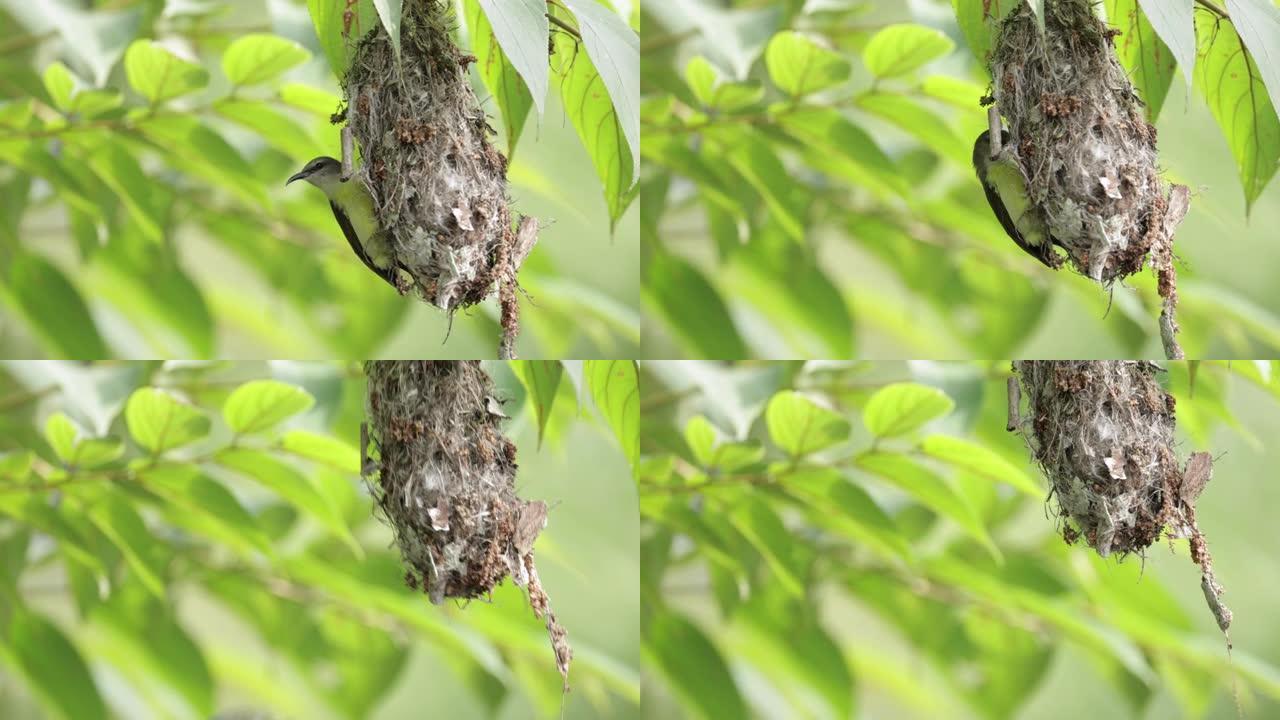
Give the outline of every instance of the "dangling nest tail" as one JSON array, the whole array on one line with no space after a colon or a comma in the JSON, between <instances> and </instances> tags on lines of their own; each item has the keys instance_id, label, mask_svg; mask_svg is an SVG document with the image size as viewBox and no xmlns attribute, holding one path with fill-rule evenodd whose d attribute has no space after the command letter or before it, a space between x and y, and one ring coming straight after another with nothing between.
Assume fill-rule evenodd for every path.
<instances>
[{"instance_id":1,"label":"dangling nest tail","mask_svg":"<svg viewBox=\"0 0 1280 720\"><path fill-rule=\"evenodd\" d=\"M559 669L566 682L572 652L539 581L531 547L546 521L547 504L522 500L515 494L516 447L501 431L502 411L491 381L477 361L371 361L366 363L368 431L361 448L376 448L376 461L366 456L361 466L380 513L391 527L406 567L405 582L438 604L446 598L468 599L487 596L508 574L518 586L526 588L534 613L545 621Z\"/></svg>"},{"instance_id":2,"label":"dangling nest tail","mask_svg":"<svg viewBox=\"0 0 1280 720\"><path fill-rule=\"evenodd\" d=\"M1175 399L1155 380L1160 367L1145 361L1015 361L1012 368L1018 380L1010 382L1010 429L1020 431L1052 487L1050 498L1056 498L1064 539L1069 545L1082 538L1101 555L1142 553L1164 532L1169 538L1189 538L1192 558L1202 569L1202 588L1221 629L1226 632L1232 613L1219 601L1222 589L1215 580L1207 543L1196 522L1195 503L1212 473L1212 459L1208 453L1193 453L1183 469L1174 451ZM1027 414L1021 416L1019 394L1027 396Z\"/></svg>"},{"instance_id":3,"label":"dangling nest tail","mask_svg":"<svg viewBox=\"0 0 1280 720\"><path fill-rule=\"evenodd\" d=\"M991 60L992 94L998 110L1008 122L1011 148L1026 176L1032 211L1040 214L1052 236L1078 271L1106 285L1140 271L1150 253L1166 309L1160 325L1168 356L1182 356L1172 338L1177 329L1172 313L1176 305L1176 282L1172 261L1172 234L1187 212L1187 188L1180 186L1166 187L1157 172L1156 129L1146 121L1142 104L1114 52L1112 31L1094 15L1091 0L1047 0L1044 5L1045 27L1043 35L1028 3L1022 3L1003 20Z\"/></svg>"},{"instance_id":4,"label":"dangling nest tail","mask_svg":"<svg viewBox=\"0 0 1280 720\"><path fill-rule=\"evenodd\" d=\"M468 80L467 66L476 59L460 51L450 39L450 5L440 0L406 0L403 7L400 58L381 25L361 38L344 81L350 128L363 158L355 177L369 189L382 227L401 267L411 275L416 292L426 301L450 313L483 301L495 285L503 286L503 325L515 326L515 274L535 241L536 221L527 237L522 224L520 236L513 230L506 181L507 159L489 142L492 131Z\"/></svg>"}]
</instances>

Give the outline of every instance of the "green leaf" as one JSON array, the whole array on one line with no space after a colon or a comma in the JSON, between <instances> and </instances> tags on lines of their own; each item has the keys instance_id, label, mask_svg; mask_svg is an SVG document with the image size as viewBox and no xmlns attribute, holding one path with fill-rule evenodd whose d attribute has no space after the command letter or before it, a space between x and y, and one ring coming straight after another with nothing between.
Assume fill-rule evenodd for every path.
<instances>
[{"instance_id":1,"label":"green leaf","mask_svg":"<svg viewBox=\"0 0 1280 720\"><path fill-rule=\"evenodd\" d=\"M683 707L697 717L712 720L723 718L740 718L748 716L745 704L722 655L698 627L684 617L664 608L659 610L647 624L644 636L645 655L683 702Z\"/></svg>"},{"instance_id":2,"label":"green leaf","mask_svg":"<svg viewBox=\"0 0 1280 720\"><path fill-rule=\"evenodd\" d=\"M968 44L985 72L989 72L988 66L989 56L993 47L997 27L1000 21L1010 12L1020 4L1022 0L951 0L956 14L957 22Z\"/></svg>"},{"instance_id":3,"label":"green leaf","mask_svg":"<svg viewBox=\"0 0 1280 720\"><path fill-rule=\"evenodd\" d=\"M1154 31L1170 50L1174 59L1181 68L1189 86L1192 82L1197 60L1197 32L1194 19L1194 0L1137 0Z\"/></svg>"},{"instance_id":4,"label":"green leaf","mask_svg":"<svg viewBox=\"0 0 1280 720\"><path fill-rule=\"evenodd\" d=\"M315 399L304 389L275 380L261 379L247 382L235 389L226 400L223 407L223 416L228 426L237 434L251 434L270 429L287 418L311 408Z\"/></svg>"},{"instance_id":5,"label":"green leaf","mask_svg":"<svg viewBox=\"0 0 1280 720\"><path fill-rule=\"evenodd\" d=\"M633 468L639 460L639 389L638 368L634 360L587 360L584 365L583 373L598 409L609 424Z\"/></svg>"},{"instance_id":6,"label":"green leaf","mask_svg":"<svg viewBox=\"0 0 1280 720\"><path fill-rule=\"evenodd\" d=\"M499 43L493 32L493 28L477 0L463 0L463 9L471 43L471 50L477 58L477 66L481 79L498 104L506 132L508 158L514 157L514 151L532 103L532 96L527 86ZM547 63L543 61L543 70L547 70Z\"/></svg>"},{"instance_id":7,"label":"green leaf","mask_svg":"<svg viewBox=\"0 0 1280 720\"><path fill-rule=\"evenodd\" d=\"M96 254L96 263L89 279L96 295L104 299L131 321L138 333L156 349L155 354L162 356L175 355L195 358L213 356L215 339L214 320L204 297L188 273L178 265L171 248L132 239L137 236L136 225L126 223L114 229L109 243ZM252 179L249 187L261 190L261 183Z\"/></svg>"},{"instance_id":8,"label":"green leaf","mask_svg":"<svg viewBox=\"0 0 1280 720\"><path fill-rule=\"evenodd\" d=\"M75 94L71 104L70 111L76 113L85 119L93 119L111 110L115 109L123 104L123 95L120 91L113 89L93 89L89 90L83 90Z\"/></svg>"},{"instance_id":9,"label":"green leaf","mask_svg":"<svg viewBox=\"0 0 1280 720\"><path fill-rule=\"evenodd\" d=\"M253 33L239 37L228 46L222 57L222 69L233 85L252 85L272 80L287 70L305 62L310 58L310 53L296 42L274 35L259 33Z\"/></svg>"},{"instance_id":10,"label":"green leaf","mask_svg":"<svg viewBox=\"0 0 1280 720\"><path fill-rule=\"evenodd\" d=\"M269 200L260 180L249 164L229 142L197 117L174 115L160 115L139 121L137 126L147 138L161 146L170 154L173 165L193 175L215 183L251 203L269 207Z\"/></svg>"},{"instance_id":11,"label":"green leaf","mask_svg":"<svg viewBox=\"0 0 1280 720\"><path fill-rule=\"evenodd\" d=\"M176 525L233 548L246 556L258 551L269 556L273 550L270 541L253 516L249 514L231 492L221 484L201 474L193 465L147 469L142 477L147 482L148 488L166 501L163 511L167 519Z\"/></svg>"},{"instance_id":12,"label":"green leaf","mask_svg":"<svg viewBox=\"0 0 1280 720\"><path fill-rule=\"evenodd\" d=\"M229 447L215 456L218 463L257 481L274 492L292 505L308 514L344 542L357 558L364 553L352 535L333 498L334 494L321 486L315 484L295 468L263 452ZM329 481L325 474L315 473L315 481Z\"/></svg>"},{"instance_id":13,"label":"green leaf","mask_svg":"<svg viewBox=\"0 0 1280 720\"><path fill-rule=\"evenodd\" d=\"M50 356L81 359L104 359L110 356L84 300L60 269L38 255L17 251L9 262L6 286L0 284L0 296L23 316L34 335L38 337L47 349Z\"/></svg>"},{"instance_id":14,"label":"green leaf","mask_svg":"<svg viewBox=\"0 0 1280 720\"><path fill-rule=\"evenodd\" d=\"M690 450L701 467L708 468L713 464L715 449L719 439L719 433L703 415L695 415L686 424L684 431L684 439Z\"/></svg>"},{"instance_id":15,"label":"green leaf","mask_svg":"<svg viewBox=\"0 0 1280 720\"><path fill-rule=\"evenodd\" d=\"M217 113L255 132L270 145L300 162L308 161L317 156L326 154L326 148L321 145L304 129L291 118L274 110L262 100L221 100L214 106Z\"/></svg>"},{"instance_id":16,"label":"green leaf","mask_svg":"<svg viewBox=\"0 0 1280 720\"><path fill-rule=\"evenodd\" d=\"M360 2L355 4L356 15L351 20L349 37L344 36L344 13L348 11L347 0L307 0L307 6L321 47L335 75L340 79L345 76L351 57L358 42L364 35L376 27L377 13L372 3Z\"/></svg>"},{"instance_id":17,"label":"green leaf","mask_svg":"<svg viewBox=\"0 0 1280 720\"><path fill-rule=\"evenodd\" d=\"M973 143L964 141L936 114L927 109L915 100L907 96L882 92L872 92L859 97L857 101L858 107L888 121L913 136L939 156L950 160L958 166L971 169L972 165L971 150Z\"/></svg>"},{"instance_id":18,"label":"green leaf","mask_svg":"<svg viewBox=\"0 0 1280 720\"><path fill-rule=\"evenodd\" d=\"M323 435L301 430L291 430L282 437L280 446L287 451L310 460L327 465L345 473L356 474L360 473L360 464L359 451L354 447L329 435Z\"/></svg>"},{"instance_id":19,"label":"green leaf","mask_svg":"<svg viewBox=\"0 0 1280 720\"><path fill-rule=\"evenodd\" d=\"M1043 497L1043 492L1027 474L990 449L977 443L945 435L930 435L921 442L920 448L926 455L971 472L986 479L1006 483L1021 492L1031 497L1038 498Z\"/></svg>"},{"instance_id":20,"label":"green leaf","mask_svg":"<svg viewBox=\"0 0 1280 720\"><path fill-rule=\"evenodd\" d=\"M83 468L95 468L113 462L123 456L125 449L122 441L115 438L93 438L82 440L77 447L71 464Z\"/></svg>"},{"instance_id":21,"label":"green leaf","mask_svg":"<svg viewBox=\"0 0 1280 720\"><path fill-rule=\"evenodd\" d=\"M1245 47L1250 54L1268 92L1273 110L1280 107L1280 8L1273 4L1273 0L1226 0L1227 9Z\"/></svg>"},{"instance_id":22,"label":"green leaf","mask_svg":"<svg viewBox=\"0 0 1280 720\"><path fill-rule=\"evenodd\" d=\"M815 106L802 108L778 117L779 125L787 134L801 143L802 147L813 151L807 158L811 164L827 173L863 186L869 186L883 196L895 195L908 196L911 188L902 179L899 171L870 134L847 118L842 112L833 108ZM971 107L977 107L976 97Z\"/></svg>"},{"instance_id":23,"label":"green leaf","mask_svg":"<svg viewBox=\"0 0 1280 720\"><path fill-rule=\"evenodd\" d=\"M209 77L207 71L199 65L180 58L161 46L148 39L138 39L131 44L125 54L125 68L129 83L138 92L149 100L152 105L201 89L207 84Z\"/></svg>"},{"instance_id":24,"label":"green leaf","mask_svg":"<svg viewBox=\"0 0 1280 720\"><path fill-rule=\"evenodd\" d=\"M164 237L164 211L162 202L166 197L158 185L152 182L142 169L136 158L120 142L108 140L109 136L98 136L93 142L106 142L89 149L86 161L96 176L118 196L144 235L153 242L160 243Z\"/></svg>"},{"instance_id":25,"label":"green leaf","mask_svg":"<svg viewBox=\"0 0 1280 720\"><path fill-rule=\"evenodd\" d=\"M211 424L208 418L198 409L179 400L164 390L144 386L135 391L128 400L125 411L126 420L130 433L138 444L155 455L196 441L208 434Z\"/></svg>"},{"instance_id":26,"label":"green leaf","mask_svg":"<svg viewBox=\"0 0 1280 720\"><path fill-rule=\"evenodd\" d=\"M930 62L946 55L954 50L954 43L944 34L936 29L916 24L905 23L888 25L871 37L863 51L864 62L871 73L880 78L903 76Z\"/></svg>"},{"instance_id":27,"label":"green leaf","mask_svg":"<svg viewBox=\"0 0 1280 720\"><path fill-rule=\"evenodd\" d=\"M1231 149L1238 166L1245 195L1247 214L1280 164L1280 122L1275 109L1267 99L1267 92L1255 61L1241 44L1235 28L1230 21L1205 17L1196 27L1199 58L1195 73L1195 85L1206 100Z\"/></svg>"},{"instance_id":28,"label":"green leaf","mask_svg":"<svg viewBox=\"0 0 1280 720\"><path fill-rule=\"evenodd\" d=\"M760 134L736 128L727 128L706 132L708 142L713 142L723 154L723 159L762 197L771 217L785 233L797 243L803 243L805 236L806 224L804 219L806 198L790 175L770 144L764 140Z\"/></svg>"},{"instance_id":29,"label":"green leaf","mask_svg":"<svg viewBox=\"0 0 1280 720\"><path fill-rule=\"evenodd\" d=\"M628 187L639 179L640 161L640 118L639 109L640 87L640 44L638 35L612 9L596 0L563 0L564 4L573 12L588 56L598 72L612 102L618 123L630 148L632 175Z\"/></svg>"},{"instance_id":30,"label":"green leaf","mask_svg":"<svg viewBox=\"0 0 1280 720\"><path fill-rule=\"evenodd\" d=\"M400 53L400 31L402 11L402 0L373 0L373 4L377 12L382 25L391 41L394 53L398 61Z\"/></svg>"},{"instance_id":31,"label":"green leaf","mask_svg":"<svg viewBox=\"0 0 1280 720\"><path fill-rule=\"evenodd\" d=\"M696 99L704 106L711 107L714 99L714 92L720 81L720 71L715 67L702 55L696 55L686 64L684 76L686 82Z\"/></svg>"},{"instance_id":32,"label":"green leaf","mask_svg":"<svg viewBox=\"0 0 1280 720\"><path fill-rule=\"evenodd\" d=\"M984 547L998 561L1002 555L978 516L959 494L942 479L925 468L902 455L879 452L874 452L857 457L856 464L858 468L887 481L901 489L930 510L953 521Z\"/></svg>"},{"instance_id":33,"label":"green leaf","mask_svg":"<svg viewBox=\"0 0 1280 720\"><path fill-rule=\"evenodd\" d=\"M323 89L301 83L285 83L279 87L278 94L281 101L289 105L309 112L326 120L340 108L342 101L340 97Z\"/></svg>"},{"instance_id":34,"label":"green leaf","mask_svg":"<svg viewBox=\"0 0 1280 720\"><path fill-rule=\"evenodd\" d=\"M627 137L602 78L589 57L577 51L573 39L562 33L553 34L556 51L553 60L560 78L560 94L562 103L593 163L602 182L612 224L616 224L634 198L635 173L631 152L627 152Z\"/></svg>"},{"instance_id":35,"label":"green leaf","mask_svg":"<svg viewBox=\"0 0 1280 720\"><path fill-rule=\"evenodd\" d=\"M88 513L95 526L120 550L128 565L144 588L160 599L164 599L166 593L163 562L160 553L162 546L149 532L133 506L116 494L106 494L93 503Z\"/></svg>"},{"instance_id":36,"label":"green leaf","mask_svg":"<svg viewBox=\"0 0 1280 720\"><path fill-rule=\"evenodd\" d=\"M121 672L128 677L155 709L173 712L175 700L182 703L180 716L210 717L214 708L214 683L198 646L165 606L144 595L116 591L108 602L96 609L93 618L95 627L104 631L104 641L98 645L99 651Z\"/></svg>"},{"instance_id":37,"label":"green leaf","mask_svg":"<svg viewBox=\"0 0 1280 720\"><path fill-rule=\"evenodd\" d=\"M798 546L792 533L788 531L778 514L761 498L753 496L744 496L731 511L729 521L761 556L769 567L780 589L794 596L801 597L805 594L804 584L796 567L795 552Z\"/></svg>"},{"instance_id":38,"label":"green leaf","mask_svg":"<svg viewBox=\"0 0 1280 720\"><path fill-rule=\"evenodd\" d=\"M912 432L932 420L950 413L954 408L954 403L950 397L936 388L914 383L894 383L881 388L869 399L864 409L864 422L873 435L880 437L896 437Z\"/></svg>"},{"instance_id":39,"label":"green leaf","mask_svg":"<svg viewBox=\"0 0 1280 720\"><path fill-rule=\"evenodd\" d=\"M797 98L832 87L846 81L851 73L851 64L838 53L820 46L808 36L792 31L783 31L773 36L765 51L766 66L773 81L784 93Z\"/></svg>"},{"instance_id":40,"label":"green leaf","mask_svg":"<svg viewBox=\"0 0 1280 720\"><path fill-rule=\"evenodd\" d=\"M809 517L814 524L831 530L849 538L859 545L864 545L889 560L911 559L911 547L894 522L861 487L851 482L839 472L831 468L804 469L786 476L786 490L807 504L811 510Z\"/></svg>"},{"instance_id":41,"label":"green leaf","mask_svg":"<svg viewBox=\"0 0 1280 720\"><path fill-rule=\"evenodd\" d=\"M543 112L549 81L549 70L547 54L547 45L550 34L546 5L539 0L476 0L482 8L494 35L503 52L527 87L539 115ZM576 48L571 45L561 46L557 44L556 53L573 52Z\"/></svg>"},{"instance_id":42,"label":"green leaf","mask_svg":"<svg viewBox=\"0 0 1280 720\"><path fill-rule=\"evenodd\" d=\"M743 657L758 668L767 668L768 680L780 695L788 699L797 716L844 718L854 717L855 692L854 681L840 648L824 629L815 609L776 593L754 593L741 611L736 613L729 636L736 657Z\"/></svg>"},{"instance_id":43,"label":"green leaf","mask_svg":"<svg viewBox=\"0 0 1280 720\"><path fill-rule=\"evenodd\" d=\"M983 87L967 80L947 75L930 75L921 80L920 91L930 97L947 103L962 110L970 111L980 106L980 101L985 92Z\"/></svg>"},{"instance_id":44,"label":"green leaf","mask_svg":"<svg viewBox=\"0 0 1280 720\"><path fill-rule=\"evenodd\" d=\"M31 450L18 450L0 453L0 479L9 482L24 482L29 475L34 463L35 455Z\"/></svg>"},{"instance_id":45,"label":"green leaf","mask_svg":"<svg viewBox=\"0 0 1280 720\"><path fill-rule=\"evenodd\" d=\"M530 405L533 410L538 428L539 448L542 441L547 423L550 417L564 368L559 361L536 361L516 360L511 362L511 369L527 390Z\"/></svg>"},{"instance_id":46,"label":"green leaf","mask_svg":"<svg viewBox=\"0 0 1280 720\"><path fill-rule=\"evenodd\" d=\"M12 605L4 637L4 642L0 642L0 655L23 676L40 702L50 713L68 720L91 720L109 717L87 666L80 654L64 633L53 623L19 605Z\"/></svg>"},{"instance_id":47,"label":"green leaf","mask_svg":"<svg viewBox=\"0 0 1280 720\"><path fill-rule=\"evenodd\" d=\"M691 357L724 359L748 357L748 352L720 295L697 268L674 255L659 250L647 261L645 269L645 281L642 285L645 300L657 311L648 317L664 318L684 343ZM689 312L690 308L697 308L697 312Z\"/></svg>"},{"instance_id":48,"label":"green leaf","mask_svg":"<svg viewBox=\"0 0 1280 720\"><path fill-rule=\"evenodd\" d=\"M71 103L76 83L74 78L66 66L59 61L55 61L46 68L43 77L44 86L56 108L65 112L71 110Z\"/></svg>"},{"instance_id":49,"label":"green leaf","mask_svg":"<svg viewBox=\"0 0 1280 720\"><path fill-rule=\"evenodd\" d=\"M73 457L79 434L79 430L65 413L58 411L48 417L45 426L45 437L50 446L61 460L65 463L70 463Z\"/></svg>"},{"instance_id":50,"label":"green leaf","mask_svg":"<svg viewBox=\"0 0 1280 720\"><path fill-rule=\"evenodd\" d=\"M1110 24L1122 33L1113 41L1118 58L1127 71L1139 95L1146 104L1146 117L1153 124L1158 116L1172 81L1178 61L1168 47L1155 32L1145 14L1139 10L1137 0L1105 0L1106 13Z\"/></svg>"},{"instance_id":51,"label":"green leaf","mask_svg":"<svg viewBox=\"0 0 1280 720\"><path fill-rule=\"evenodd\" d=\"M766 410L766 420L770 435L778 446L793 457L801 457L848 440L851 429L850 422L834 411L818 406L810 399L793 391L787 390L778 393L770 400Z\"/></svg>"},{"instance_id":52,"label":"green leaf","mask_svg":"<svg viewBox=\"0 0 1280 720\"><path fill-rule=\"evenodd\" d=\"M780 336L792 346L799 357L854 357L854 320L840 290L824 271L820 262L807 252L797 252L793 243L774 222L758 229L748 244L735 252L728 279L732 295L752 304L762 315L770 320Z\"/></svg>"}]
</instances>

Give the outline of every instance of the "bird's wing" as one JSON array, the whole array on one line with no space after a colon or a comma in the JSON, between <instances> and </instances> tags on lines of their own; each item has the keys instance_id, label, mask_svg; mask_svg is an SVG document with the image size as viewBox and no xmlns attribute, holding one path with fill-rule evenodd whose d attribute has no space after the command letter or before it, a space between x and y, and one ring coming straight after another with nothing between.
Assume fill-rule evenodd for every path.
<instances>
[{"instance_id":1,"label":"bird's wing","mask_svg":"<svg viewBox=\"0 0 1280 720\"><path fill-rule=\"evenodd\" d=\"M1020 248L1037 259L1051 269L1057 269L1051 257L1053 253L1051 243L1047 242L1038 247L1032 247L1024 238L1008 211L1001 197L986 180L982 179L981 184L989 204L1000 223L1006 232Z\"/></svg>"},{"instance_id":2,"label":"bird's wing","mask_svg":"<svg viewBox=\"0 0 1280 720\"><path fill-rule=\"evenodd\" d=\"M368 256L354 228L345 212L335 202L330 202L331 209L342 231L353 251L365 266L387 282L393 287L397 287L394 267L388 268L378 268Z\"/></svg>"}]
</instances>

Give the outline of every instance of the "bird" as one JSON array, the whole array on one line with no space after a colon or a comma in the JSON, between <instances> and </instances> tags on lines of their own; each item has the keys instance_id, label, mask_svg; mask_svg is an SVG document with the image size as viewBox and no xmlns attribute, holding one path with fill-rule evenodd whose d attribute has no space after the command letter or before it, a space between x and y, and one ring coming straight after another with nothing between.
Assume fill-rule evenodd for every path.
<instances>
[{"instance_id":1,"label":"bird","mask_svg":"<svg viewBox=\"0 0 1280 720\"><path fill-rule=\"evenodd\" d=\"M990 130L979 134L973 149L973 164L990 206L1006 232L1021 249L1051 269L1058 269L1063 259L1052 249L1055 242L1038 213L1032 208L1027 193L1025 177L1015 157L1003 149L996 158L991 157ZM1009 132L1001 130L1002 147L1008 147Z\"/></svg>"},{"instance_id":2,"label":"bird","mask_svg":"<svg viewBox=\"0 0 1280 720\"><path fill-rule=\"evenodd\" d=\"M373 199L361 183L344 179L340 161L330 156L320 156L307 163L302 169L287 180L286 186L297 180L304 180L321 190L327 197L336 220L352 249L364 265L401 293L407 289L398 276L397 268L408 270L397 261L384 233L379 226L374 210Z\"/></svg>"}]
</instances>

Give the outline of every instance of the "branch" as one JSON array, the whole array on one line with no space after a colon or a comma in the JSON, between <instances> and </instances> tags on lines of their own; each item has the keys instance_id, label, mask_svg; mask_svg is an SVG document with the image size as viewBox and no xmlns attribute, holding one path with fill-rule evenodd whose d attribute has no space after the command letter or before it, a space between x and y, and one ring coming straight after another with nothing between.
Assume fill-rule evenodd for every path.
<instances>
[{"instance_id":1,"label":"branch","mask_svg":"<svg viewBox=\"0 0 1280 720\"><path fill-rule=\"evenodd\" d=\"M575 38L579 41L581 41L582 37L578 29L568 23L549 13L544 14L550 22Z\"/></svg>"},{"instance_id":2,"label":"branch","mask_svg":"<svg viewBox=\"0 0 1280 720\"><path fill-rule=\"evenodd\" d=\"M1211 0L1196 0L1196 4L1200 5L1204 9L1216 15L1222 19L1229 19L1227 12L1221 8L1214 2Z\"/></svg>"}]
</instances>

